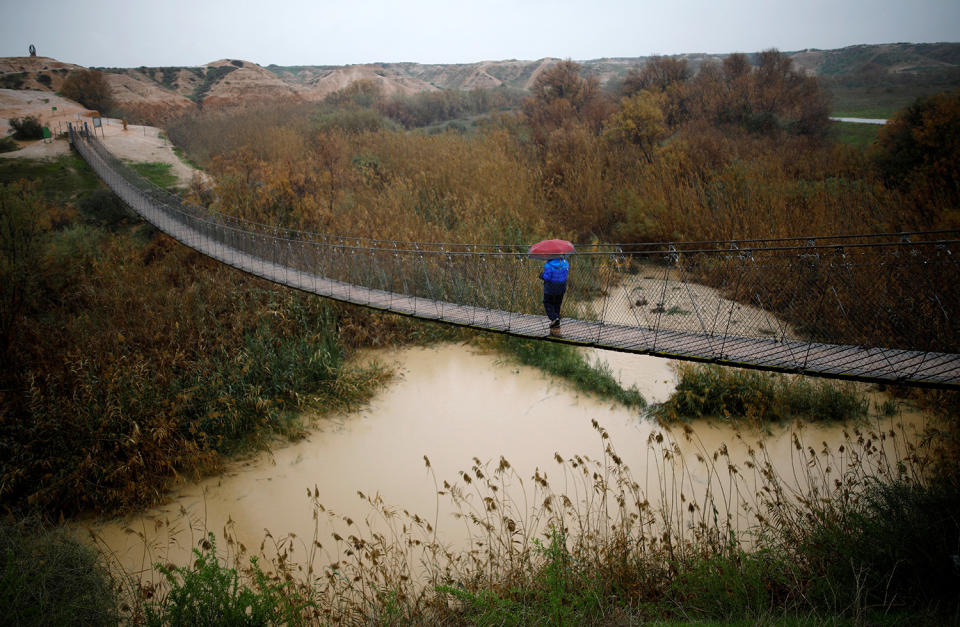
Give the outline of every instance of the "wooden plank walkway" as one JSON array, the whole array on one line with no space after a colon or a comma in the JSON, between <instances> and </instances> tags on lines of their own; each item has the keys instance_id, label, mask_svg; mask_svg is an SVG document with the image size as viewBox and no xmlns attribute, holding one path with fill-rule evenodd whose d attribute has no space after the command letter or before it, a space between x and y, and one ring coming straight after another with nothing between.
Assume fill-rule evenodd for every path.
<instances>
[{"instance_id":1,"label":"wooden plank walkway","mask_svg":"<svg viewBox=\"0 0 960 627\"><path fill-rule=\"evenodd\" d=\"M960 355L943 353L874 348L749 337L711 335L605 323L593 320L564 319L560 333L551 333L545 316L509 312L429 299L354 285L277 264L237 249L194 230L156 207L143 193L117 174L93 151L84 145L80 152L117 194L146 220L181 243L219 261L245 272L285 286L344 302L420 318L514 335L676 359L712 362L726 365L844 379L960 389Z\"/></svg>"}]
</instances>

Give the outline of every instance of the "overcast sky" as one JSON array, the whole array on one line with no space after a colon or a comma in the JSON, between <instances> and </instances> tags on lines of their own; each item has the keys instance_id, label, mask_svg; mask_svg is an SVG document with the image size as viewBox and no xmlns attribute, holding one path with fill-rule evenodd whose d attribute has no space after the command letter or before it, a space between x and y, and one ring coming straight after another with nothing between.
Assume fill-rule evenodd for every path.
<instances>
[{"instance_id":1,"label":"overcast sky","mask_svg":"<svg viewBox=\"0 0 960 627\"><path fill-rule=\"evenodd\" d=\"M960 41L960 0L533 0L338 0L271 0L249 1L163 0L148 3L140 0L0 0L0 56L25 56L33 43L40 55L89 67L196 66L224 58L249 60L262 65L341 65L378 62L465 63L485 60L563 58L577 60L702 52L713 53L752 52L773 48L786 52L810 48L830 49L863 43Z\"/></svg>"}]
</instances>

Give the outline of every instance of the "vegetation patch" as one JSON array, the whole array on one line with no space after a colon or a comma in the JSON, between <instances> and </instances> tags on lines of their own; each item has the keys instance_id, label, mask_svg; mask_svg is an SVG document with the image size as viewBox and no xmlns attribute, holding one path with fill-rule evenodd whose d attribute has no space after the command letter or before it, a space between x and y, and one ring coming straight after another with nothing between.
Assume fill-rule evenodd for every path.
<instances>
[{"instance_id":1,"label":"vegetation patch","mask_svg":"<svg viewBox=\"0 0 960 627\"><path fill-rule=\"evenodd\" d=\"M854 421L866 418L870 403L853 384L713 365L683 364L677 366L679 378L676 389L668 400L651 408L651 413L665 423L708 417L732 421L746 420L761 423L784 423L799 419L818 421Z\"/></svg>"},{"instance_id":2,"label":"vegetation patch","mask_svg":"<svg viewBox=\"0 0 960 627\"><path fill-rule=\"evenodd\" d=\"M13 138L21 140L34 140L43 138L43 128L39 120L31 115L23 118L17 118L9 120L10 125L14 130Z\"/></svg>"},{"instance_id":3,"label":"vegetation patch","mask_svg":"<svg viewBox=\"0 0 960 627\"><path fill-rule=\"evenodd\" d=\"M152 184L163 189L169 189L178 185L179 181L178 177L172 171L173 166L169 163L155 162L127 162L127 165Z\"/></svg>"},{"instance_id":4,"label":"vegetation patch","mask_svg":"<svg viewBox=\"0 0 960 627\"><path fill-rule=\"evenodd\" d=\"M845 122L834 122L833 129L833 135L837 142L862 149L866 149L875 144L881 127L875 124L869 124Z\"/></svg>"},{"instance_id":5,"label":"vegetation patch","mask_svg":"<svg viewBox=\"0 0 960 627\"><path fill-rule=\"evenodd\" d=\"M206 68L203 74L202 81L194 90L194 92L188 97L195 103L201 104L206 95L213 85L238 68L233 65L226 65L222 66L210 66Z\"/></svg>"},{"instance_id":6,"label":"vegetation patch","mask_svg":"<svg viewBox=\"0 0 960 627\"><path fill-rule=\"evenodd\" d=\"M103 184L82 158L72 153L50 160L10 159L0 159L0 183L5 184L21 180L38 180L42 181L39 191L47 200L61 204L70 203L79 197L103 186Z\"/></svg>"},{"instance_id":7,"label":"vegetation patch","mask_svg":"<svg viewBox=\"0 0 960 627\"><path fill-rule=\"evenodd\" d=\"M27 77L26 72L20 72L18 73L6 73L0 74L0 88L9 89L20 89L23 85Z\"/></svg>"},{"instance_id":8,"label":"vegetation patch","mask_svg":"<svg viewBox=\"0 0 960 627\"><path fill-rule=\"evenodd\" d=\"M60 625L73 624L113 626L117 624L120 609L113 579L94 549L61 532L47 530L31 518L13 522L8 519L0 519L0 604L4 623L11 625Z\"/></svg>"},{"instance_id":9,"label":"vegetation patch","mask_svg":"<svg viewBox=\"0 0 960 627\"><path fill-rule=\"evenodd\" d=\"M559 343L501 335L494 340L494 346L522 364L536 367L547 373L569 381L578 390L616 401L626 406L641 409L646 407L646 401L636 388L624 389L615 378L606 364L599 363L591 365L580 351L575 347Z\"/></svg>"},{"instance_id":10,"label":"vegetation patch","mask_svg":"<svg viewBox=\"0 0 960 627\"><path fill-rule=\"evenodd\" d=\"M162 603L145 605L145 623L150 626L221 625L225 627L235 625L302 625L304 611L315 603L304 597L291 582L274 580L262 571L256 558L251 559L244 578L251 581L253 588L241 582L237 570L225 564L217 553L214 533L209 533L199 549L193 549L194 561L188 566L157 565L169 584L169 590Z\"/></svg>"},{"instance_id":11,"label":"vegetation patch","mask_svg":"<svg viewBox=\"0 0 960 627\"><path fill-rule=\"evenodd\" d=\"M18 245L3 247L4 316L0 320L0 336L6 347L0 369L2 412L10 419L0 422L0 495L8 511L35 512L54 518L87 510L113 512L154 502L174 473L200 472L215 467L220 454L264 445L275 433L296 436L303 431L298 416L306 409L335 410L362 402L388 375L376 365L358 371L345 366L346 353L338 338L338 311L320 300L289 292L275 293L255 281L210 263L152 231L124 230L114 216L113 194L95 195L73 215L48 206L33 188L16 184L0 188L10 228L3 236L17 239Z\"/></svg>"}]
</instances>

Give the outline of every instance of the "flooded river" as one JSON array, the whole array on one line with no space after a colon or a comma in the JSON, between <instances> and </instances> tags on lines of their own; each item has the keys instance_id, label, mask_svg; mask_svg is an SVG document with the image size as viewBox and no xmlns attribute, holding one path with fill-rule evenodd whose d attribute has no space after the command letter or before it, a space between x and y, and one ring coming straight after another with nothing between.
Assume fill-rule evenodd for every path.
<instances>
[{"instance_id":1,"label":"flooded river","mask_svg":"<svg viewBox=\"0 0 960 627\"><path fill-rule=\"evenodd\" d=\"M374 357L394 366L398 376L361 411L319 419L307 438L243 460L232 461L221 475L185 485L170 495L168 504L128 519L88 524L101 543L128 572L139 572L157 561L185 564L190 551L208 529L222 538L224 531L255 553L267 537L267 547L284 536L303 556L315 535L322 544L345 519L359 522L378 517L362 495L422 516L447 541L455 545L465 539L464 526L451 518L453 507L436 493L445 480L454 483L474 466L498 465L501 457L509 461L517 477L529 480L537 471L555 477L561 473L554 455L603 458L606 444L591 421L604 427L617 453L630 468L642 491L663 493L664 451L651 449L648 442L664 431L638 412L575 392L569 385L529 367L515 365L503 357L468 346L444 345L377 353ZM738 437L727 427L704 424L689 436L665 434L675 453L688 458L675 489L693 496L715 482L712 472L689 462L725 446L732 458L746 456L751 439ZM590 350L591 359L602 358L625 386L636 385L649 403L666 400L675 385L675 373L666 359ZM796 475L795 443L789 434L774 433L767 437L767 453L783 471ZM825 444L835 450L844 438L842 427L807 427L802 437L818 450ZM313 495L327 516L315 523Z\"/></svg>"}]
</instances>

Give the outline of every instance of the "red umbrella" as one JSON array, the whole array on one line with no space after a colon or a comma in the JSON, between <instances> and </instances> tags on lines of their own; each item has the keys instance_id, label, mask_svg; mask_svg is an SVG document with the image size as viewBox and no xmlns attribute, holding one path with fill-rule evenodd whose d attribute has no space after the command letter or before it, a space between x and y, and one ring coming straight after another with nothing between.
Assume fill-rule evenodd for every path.
<instances>
[{"instance_id":1,"label":"red umbrella","mask_svg":"<svg viewBox=\"0 0 960 627\"><path fill-rule=\"evenodd\" d=\"M546 259L560 257L575 252L575 247L571 242L559 239L552 239L539 242L530 247L528 253L536 257Z\"/></svg>"}]
</instances>

